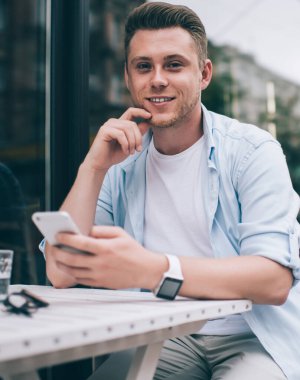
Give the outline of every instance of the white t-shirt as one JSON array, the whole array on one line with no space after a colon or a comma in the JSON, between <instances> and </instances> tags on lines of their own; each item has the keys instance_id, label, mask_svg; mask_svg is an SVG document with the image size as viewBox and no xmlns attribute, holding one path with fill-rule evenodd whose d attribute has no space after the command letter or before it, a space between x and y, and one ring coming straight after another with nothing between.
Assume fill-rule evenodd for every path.
<instances>
[{"instance_id":1,"label":"white t-shirt","mask_svg":"<svg viewBox=\"0 0 300 380\"><path fill-rule=\"evenodd\" d=\"M204 139L200 138L197 142L183 152L172 156L161 154L156 150L152 139L149 147L146 165L146 191L144 237L144 246L153 251L183 256L204 257L210 258L214 257L211 245L206 214L204 204L203 189L207 184L206 180L207 166ZM250 331L249 327L240 314L208 322L201 331L201 334L216 335L223 335L239 333Z\"/></svg>"}]
</instances>

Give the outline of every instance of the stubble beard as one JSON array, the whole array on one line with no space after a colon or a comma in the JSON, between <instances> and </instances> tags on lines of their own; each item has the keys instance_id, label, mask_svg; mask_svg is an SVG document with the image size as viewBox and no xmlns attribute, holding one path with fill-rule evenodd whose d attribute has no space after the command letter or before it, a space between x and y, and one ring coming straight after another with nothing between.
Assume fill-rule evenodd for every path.
<instances>
[{"instance_id":1,"label":"stubble beard","mask_svg":"<svg viewBox=\"0 0 300 380\"><path fill-rule=\"evenodd\" d=\"M190 103L184 104L172 114L172 116L168 119L159 120L160 118L158 114L158 120L154 120L156 119L155 115L148 121L151 127L153 128L162 129L171 128L175 128L183 124L181 123L189 120L189 117L192 111L197 105L200 101L200 89L198 93L196 96L191 99ZM148 111L145 107L137 102L135 105L137 107L146 109Z\"/></svg>"}]
</instances>

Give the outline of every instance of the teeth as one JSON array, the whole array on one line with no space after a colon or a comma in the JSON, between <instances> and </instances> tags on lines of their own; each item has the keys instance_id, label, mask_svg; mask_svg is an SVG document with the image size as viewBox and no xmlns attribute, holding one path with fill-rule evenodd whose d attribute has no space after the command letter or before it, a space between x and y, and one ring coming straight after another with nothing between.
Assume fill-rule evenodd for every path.
<instances>
[{"instance_id":1,"label":"teeth","mask_svg":"<svg viewBox=\"0 0 300 380\"><path fill-rule=\"evenodd\" d=\"M156 103L166 102L172 100L172 98L171 97L167 97L161 98L162 97L158 98L149 98L150 101Z\"/></svg>"}]
</instances>

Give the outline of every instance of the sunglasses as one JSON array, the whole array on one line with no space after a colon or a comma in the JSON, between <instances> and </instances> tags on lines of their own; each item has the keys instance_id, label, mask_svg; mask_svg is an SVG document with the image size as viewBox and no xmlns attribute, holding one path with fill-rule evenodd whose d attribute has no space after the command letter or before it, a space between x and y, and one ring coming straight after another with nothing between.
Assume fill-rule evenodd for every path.
<instances>
[{"instance_id":1,"label":"sunglasses","mask_svg":"<svg viewBox=\"0 0 300 380\"><path fill-rule=\"evenodd\" d=\"M48 302L37 296L25 289L20 290L22 291L10 293L7 297L3 302L3 304L6 308L7 312L15 314L21 314L29 317L40 308L46 307L50 304Z\"/></svg>"}]
</instances>

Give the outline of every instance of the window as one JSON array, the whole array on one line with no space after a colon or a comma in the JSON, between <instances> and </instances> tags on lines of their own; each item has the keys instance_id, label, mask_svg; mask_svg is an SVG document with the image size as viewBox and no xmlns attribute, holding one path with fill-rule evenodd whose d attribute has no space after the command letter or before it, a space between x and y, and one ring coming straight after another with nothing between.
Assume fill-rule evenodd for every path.
<instances>
[{"instance_id":1,"label":"window","mask_svg":"<svg viewBox=\"0 0 300 380\"><path fill-rule=\"evenodd\" d=\"M33 211L44 208L45 198L45 172L44 168L45 160L45 104L45 40L46 0L0 0L0 147L1 178L0 187L0 248L12 248L14 252L14 263L12 279L12 283L34 283L43 282L44 273L37 270L39 257L36 253L38 236L35 228L30 221L30 217Z\"/></svg>"}]
</instances>

